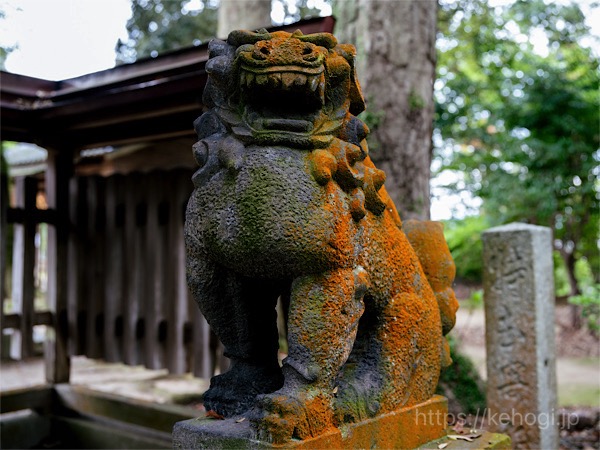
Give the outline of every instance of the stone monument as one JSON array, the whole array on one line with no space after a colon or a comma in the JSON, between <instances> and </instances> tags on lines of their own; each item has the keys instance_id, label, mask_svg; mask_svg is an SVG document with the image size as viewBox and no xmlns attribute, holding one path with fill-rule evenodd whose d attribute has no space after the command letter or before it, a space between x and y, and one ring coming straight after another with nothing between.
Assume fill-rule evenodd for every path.
<instances>
[{"instance_id":1,"label":"stone monument","mask_svg":"<svg viewBox=\"0 0 600 450\"><path fill-rule=\"evenodd\" d=\"M383 185L386 176L370 161L366 139L368 128L357 116L366 107L355 72L355 49L327 33L310 34L260 31L233 31L226 41L212 40L206 67L209 77L202 101L210 109L194 123L199 139L192 150L200 167L192 177L195 188L188 205L185 231L188 285L204 316L223 343L232 363L229 372L213 377L203 401L212 418L178 423L173 433L176 448L206 448L290 446L337 447L414 447L445 435L445 419L433 424L417 424L416 415L446 411L445 399L434 394L441 368L451 362L444 336L454 326L457 303L451 288L455 269L439 223L427 222L402 222ZM288 354L280 368L275 306L278 297L289 303Z\"/></svg>"},{"instance_id":2,"label":"stone monument","mask_svg":"<svg viewBox=\"0 0 600 450\"><path fill-rule=\"evenodd\" d=\"M514 448L558 448L558 424L555 416L556 400L554 317L554 291L552 249L552 232L549 228L517 223L490 229L483 233L485 313L486 314L487 384L488 422L491 430L506 433L512 438Z\"/></svg>"}]
</instances>

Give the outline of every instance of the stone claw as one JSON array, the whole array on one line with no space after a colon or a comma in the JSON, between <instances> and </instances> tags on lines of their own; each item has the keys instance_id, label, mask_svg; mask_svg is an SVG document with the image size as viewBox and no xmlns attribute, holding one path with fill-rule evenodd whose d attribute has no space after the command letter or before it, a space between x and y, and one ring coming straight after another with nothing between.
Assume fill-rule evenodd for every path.
<instances>
[{"instance_id":1,"label":"stone claw","mask_svg":"<svg viewBox=\"0 0 600 450\"><path fill-rule=\"evenodd\" d=\"M279 391L274 393L257 397L257 407L252 413L250 418L255 434L256 439L276 444L282 444L293 438L302 440L320 435L328 428L333 426L333 414L331 406L331 396L313 392L302 393L296 398Z\"/></svg>"},{"instance_id":2,"label":"stone claw","mask_svg":"<svg viewBox=\"0 0 600 450\"><path fill-rule=\"evenodd\" d=\"M275 391L283 385L283 377L279 369L274 370L246 365L239 365L233 367L230 371L212 378L210 388L203 396L204 405L208 409L213 410L226 417L230 417L241 414L249 410L254 404L257 395Z\"/></svg>"}]
</instances>

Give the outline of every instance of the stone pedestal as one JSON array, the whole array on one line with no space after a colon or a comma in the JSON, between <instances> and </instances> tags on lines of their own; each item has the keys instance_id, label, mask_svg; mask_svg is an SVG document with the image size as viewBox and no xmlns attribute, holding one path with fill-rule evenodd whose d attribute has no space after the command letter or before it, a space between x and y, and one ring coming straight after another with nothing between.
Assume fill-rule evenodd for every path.
<instances>
[{"instance_id":1,"label":"stone pedestal","mask_svg":"<svg viewBox=\"0 0 600 450\"><path fill-rule=\"evenodd\" d=\"M552 234L550 228L521 224L512 224L491 229L483 233L484 273L484 290L486 323L488 423L491 430L507 433L511 436L514 448L558 448L558 429L555 415L556 395L554 329L554 290L552 252Z\"/></svg>"},{"instance_id":2,"label":"stone pedestal","mask_svg":"<svg viewBox=\"0 0 600 450\"><path fill-rule=\"evenodd\" d=\"M442 448L446 450L476 450L480 449L491 450L512 450L511 438L505 434L494 433L487 431L478 431L474 433L458 434L451 429L448 429L448 436L428 443L418 448L421 450L438 450Z\"/></svg>"},{"instance_id":3,"label":"stone pedestal","mask_svg":"<svg viewBox=\"0 0 600 450\"><path fill-rule=\"evenodd\" d=\"M201 418L179 422L175 425L173 433L174 448L189 449L266 449L283 448L306 449L391 448L415 448L446 435L447 400L443 397L435 395L432 399L415 406L403 409L354 424L345 425L338 429L336 428L318 437L306 440L293 440L283 445L276 445L252 439L252 431L248 420L233 419L221 420Z\"/></svg>"}]
</instances>

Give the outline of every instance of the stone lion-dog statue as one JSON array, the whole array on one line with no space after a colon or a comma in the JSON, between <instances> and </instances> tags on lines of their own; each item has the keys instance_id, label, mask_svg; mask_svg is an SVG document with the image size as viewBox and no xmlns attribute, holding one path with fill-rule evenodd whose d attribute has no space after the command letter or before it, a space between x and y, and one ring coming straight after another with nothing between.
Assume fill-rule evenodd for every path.
<instances>
[{"instance_id":1,"label":"stone lion-dog statue","mask_svg":"<svg viewBox=\"0 0 600 450\"><path fill-rule=\"evenodd\" d=\"M454 326L457 303L451 288L455 268L439 224L432 222L402 222L384 186L385 175L369 158L366 138L369 128L356 116L366 108L354 67L356 51L352 45L338 44L333 34L233 31L226 41L214 40L209 44L208 79L202 101L209 109L194 122L199 139L192 149L199 168L192 178L195 188L188 203L185 232L188 285L204 316L224 345L225 355L231 359L230 371L213 377L204 398L206 409L228 418L243 415L249 419L256 439L277 443L313 437L341 424L360 421L427 400L434 394L441 368L450 362L445 335ZM278 362L278 335L275 306L279 297L288 302L288 355L281 368Z\"/></svg>"}]
</instances>

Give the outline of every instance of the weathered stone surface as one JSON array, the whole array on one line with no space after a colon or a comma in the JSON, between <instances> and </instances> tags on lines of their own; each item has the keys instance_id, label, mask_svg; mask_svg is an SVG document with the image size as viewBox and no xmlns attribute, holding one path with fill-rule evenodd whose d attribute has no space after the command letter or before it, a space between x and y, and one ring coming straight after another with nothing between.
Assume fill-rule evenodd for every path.
<instances>
[{"instance_id":1,"label":"weathered stone surface","mask_svg":"<svg viewBox=\"0 0 600 450\"><path fill-rule=\"evenodd\" d=\"M494 433L487 431L476 431L475 433L457 434L450 429L446 437L428 443L418 448L425 450L439 450L441 444L445 450L476 450L480 449L491 450L513 450L512 442L509 436L505 434ZM469 438L469 435L474 435L478 437Z\"/></svg>"},{"instance_id":2,"label":"weathered stone surface","mask_svg":"<svg viewBox=\"0 0 600 450\"><path fill-rule=\"evenodd\" d=\"M255 439L281 444L293 439L310 439L344 426L425 402L433 396L441 366L449 362L444 335L453 325L457 303L451 288L455 269L439 225L428 222L407 223L408 237L403 231L402 222L383 185L386 176L369 159L366 138L369 129L357 116L365 106L354 68L355 48L338 43L331 34L271 33L233 31L226 42L212 41L206 66L209 77L203 100L211 108L194 123L200 140L194 146L194 155L200 167L193 177L195 189L189 201L186 219L186 236L188 284L208 322L224 344L233 367L227 373L214 377L204 398L206 408L227 417L245 414ZM288 333L288 357L280 369L277 359L278 343L275 303L278 296L289 302Z\"/></svg>"},{"instance_id":3,"label":"weathered stone surface","mask_svg":"<svg viewBox=\"0 0 600 450\"><path fill-rule=\"evenodd\" d=\"M447 403L444 397L435 396L431 399L418 405L405 408L356 423L345 425L339 429L333 428L316 437L305 440L292 440L280 445L253 439L253 434L248 421L238 417L225 420L217 420L205 418L189 420L176 424L173 435L174 448L193 449L264 449L283 448L306 449L343 449L376 448L386 449L399 448L414 448L446 435L446 425Z\"/></svg>"},{"instance_id":4,"label":"weathered stone surface","mask_svg":"<svg viewBox=\"0 0 600 450\"><path fill-rule=\"evenodd\" d=\"M491 429L510 434L515 448L558 448L558 429L555 415L556 393L554 334L554 290L552 256L552 234L550 228L521 224L512 224L491 229L483 233L485 310L486 314L487 380L488 419Z\"/></svg>"}]
</instances>

